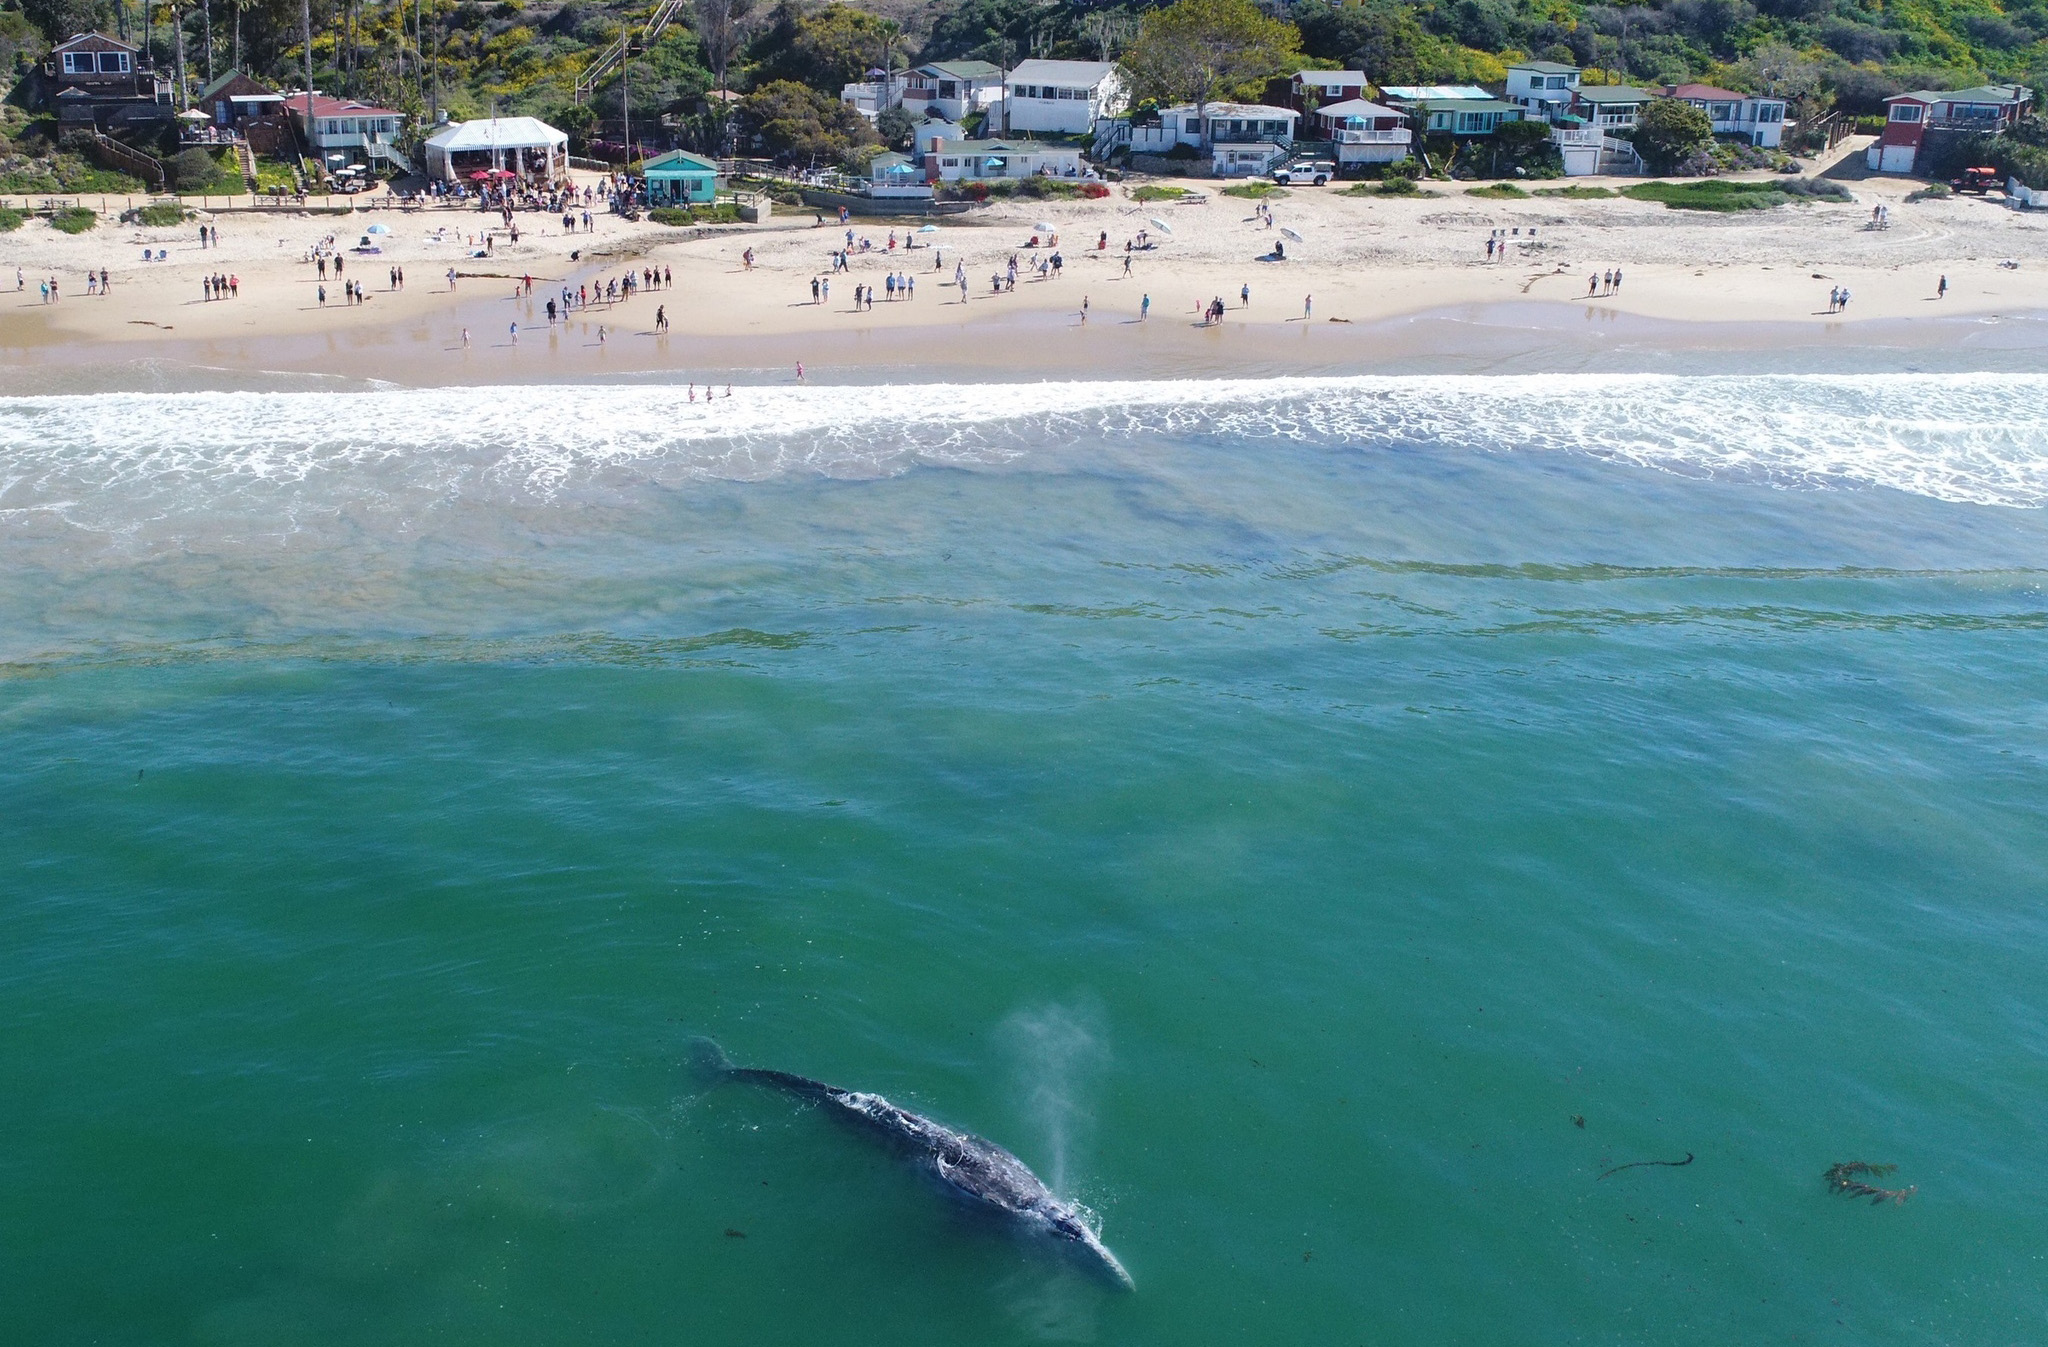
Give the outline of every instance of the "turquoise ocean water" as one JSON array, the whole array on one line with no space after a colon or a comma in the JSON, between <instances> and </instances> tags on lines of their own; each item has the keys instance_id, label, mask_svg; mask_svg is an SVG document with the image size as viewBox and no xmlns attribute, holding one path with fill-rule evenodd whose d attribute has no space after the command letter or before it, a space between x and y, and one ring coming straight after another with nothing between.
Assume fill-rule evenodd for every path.
<instances>
[{"instance_id":1,"label":"turquoise ocean water","mask_svg":"<svg viewBox=\"0 0 2048 1347\"><path fill-rule=\"evenodd\" d=\"M642 387L0 399L0 1121L0 1273L9 1341L43 1344L754 1343L2032 1343L2048 1337L2042 1108L2048 1100L2048 598L2048 377L2006 376L1612 377L753 389L706 409ZM1093 1213L1137 1285L1119 1292L1048 1243L986 1221L819 1112L746 1086L704 1089L681 1067L694 1033L743 1060L869 1090L1005 1144ZM1831 1197L1821 1171L1849 1159L1896 1164L1904 1206Z\"/></svg>"}]
</instances>

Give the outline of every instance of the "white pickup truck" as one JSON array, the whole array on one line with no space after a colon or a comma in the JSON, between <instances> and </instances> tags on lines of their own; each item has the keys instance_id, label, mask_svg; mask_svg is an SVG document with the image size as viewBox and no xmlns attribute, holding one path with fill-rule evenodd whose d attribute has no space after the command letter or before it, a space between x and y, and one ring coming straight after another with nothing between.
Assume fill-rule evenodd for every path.
<instances>
[{"instance_id":1,"label":"white pickup truck","mask_svg":"<svg viewBox=\"0 0 2048 1347\"><path fill-rule=\"evenodd\" d=\"M1335 174L1335 165L1327 161L1303 160L1288 164L1274 171L1271 177L1276 184L1285 185L1301 183L1311 183L1317 186L1325 185Z\"/></svg>"}]
</instances>

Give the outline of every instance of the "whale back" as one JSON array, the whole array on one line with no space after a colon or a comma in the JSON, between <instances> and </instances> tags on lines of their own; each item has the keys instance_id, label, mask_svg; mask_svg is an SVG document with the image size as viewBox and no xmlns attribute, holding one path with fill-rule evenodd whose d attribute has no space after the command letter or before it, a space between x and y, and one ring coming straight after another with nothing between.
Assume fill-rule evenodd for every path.
<instances>
[{"instance_id":1,"label":"whale back","mask_svg":"<svg viewBox=\"0 0 2048 1347\"><path fill-rule=\"evenodd\" d=\"M692 1060L695 1069L712 1080L756 1084L833 1108L838 1115L880 1136L959 1195L987 1205L1083 1247L1127 1289L1133 1284L1127 1271L1100 1240L1082 1207L1056 1197L1024 1162L1002 1146L971 1133L953 1129L872 1093L845 1090L810 1078L776 1070L734 1066L710 1039L693 1042Z\"/></svg>"}]
</instances>

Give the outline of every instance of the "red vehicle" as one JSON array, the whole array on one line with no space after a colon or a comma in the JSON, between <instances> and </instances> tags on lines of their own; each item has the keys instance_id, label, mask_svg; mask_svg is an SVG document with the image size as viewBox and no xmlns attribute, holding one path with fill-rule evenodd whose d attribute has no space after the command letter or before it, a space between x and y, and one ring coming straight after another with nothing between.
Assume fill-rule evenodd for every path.
<instances>
[{"instance_id":1,"label":"red vehicle","mask_svg":"<svg viewBox=\"0 0 2048 1347\"><path fill-rule=\"evenodd\" d=\"M1969 193L1984 194L2001 187L2000 174L1994 167L1973 167L1964 169L1960 175L1952 181L1951 188L1958 193Z\"/></svg>"}]
</instances>

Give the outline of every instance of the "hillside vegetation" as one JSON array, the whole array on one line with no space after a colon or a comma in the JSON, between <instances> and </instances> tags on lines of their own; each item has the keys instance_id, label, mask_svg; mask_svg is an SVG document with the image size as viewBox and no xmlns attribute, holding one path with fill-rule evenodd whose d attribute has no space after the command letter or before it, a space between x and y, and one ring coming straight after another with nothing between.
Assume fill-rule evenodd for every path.
<instances>
[{"instance_id":1,"label":"hillside vegetation","mask_svg":"<svg viewBox=\"0 0 2048 1347\"><path fill-rule=\"evenodd\" d=\"M1882 112L1884 96L1914 87L1971 85L1988 80L2048 84L2048 0L1660 0L1628 5L1561 0L1305 0L1266 8L1297 32L1300 56L1311 64L1358 68L1384 83L1499 80L1513 60L1534 56L1583 65L1588 82L1657 84L1692 79L1789 97L1802 120L1833 109L1858 116ZM876 0L871 4L691 0L680 21L631 63L630 103L636 121L667 116L686 142L715 149L724 122L704 95L721 85L742 93L790 83L827 96L815 106L784 90L777 112L815 120L825 145L872 136L821 105L868 69L927 59L978 58L1009 65L1027 57L1114 58L1129 45L1149 5L1096 6L1064 0ZM315 83L421 115L434 103L458 117L500 112L539 114L582 136L619 117L626 94L616 75L580 106L571 96L577 74L624 27L644 24L650 5L613 0L313 0ZM238 66L279 83L298 84L304 60L298 0L250 0L239 8L220 2L212 15L213 70ZM91 27L143 39L142 0L0 0L0 61L19 74L54 39ZM207 73L202 5L182 6L187 72L195 89ZM149 13L149 47L162 68L173 66L172 9Z\"/></svg>"}]
</instances>

